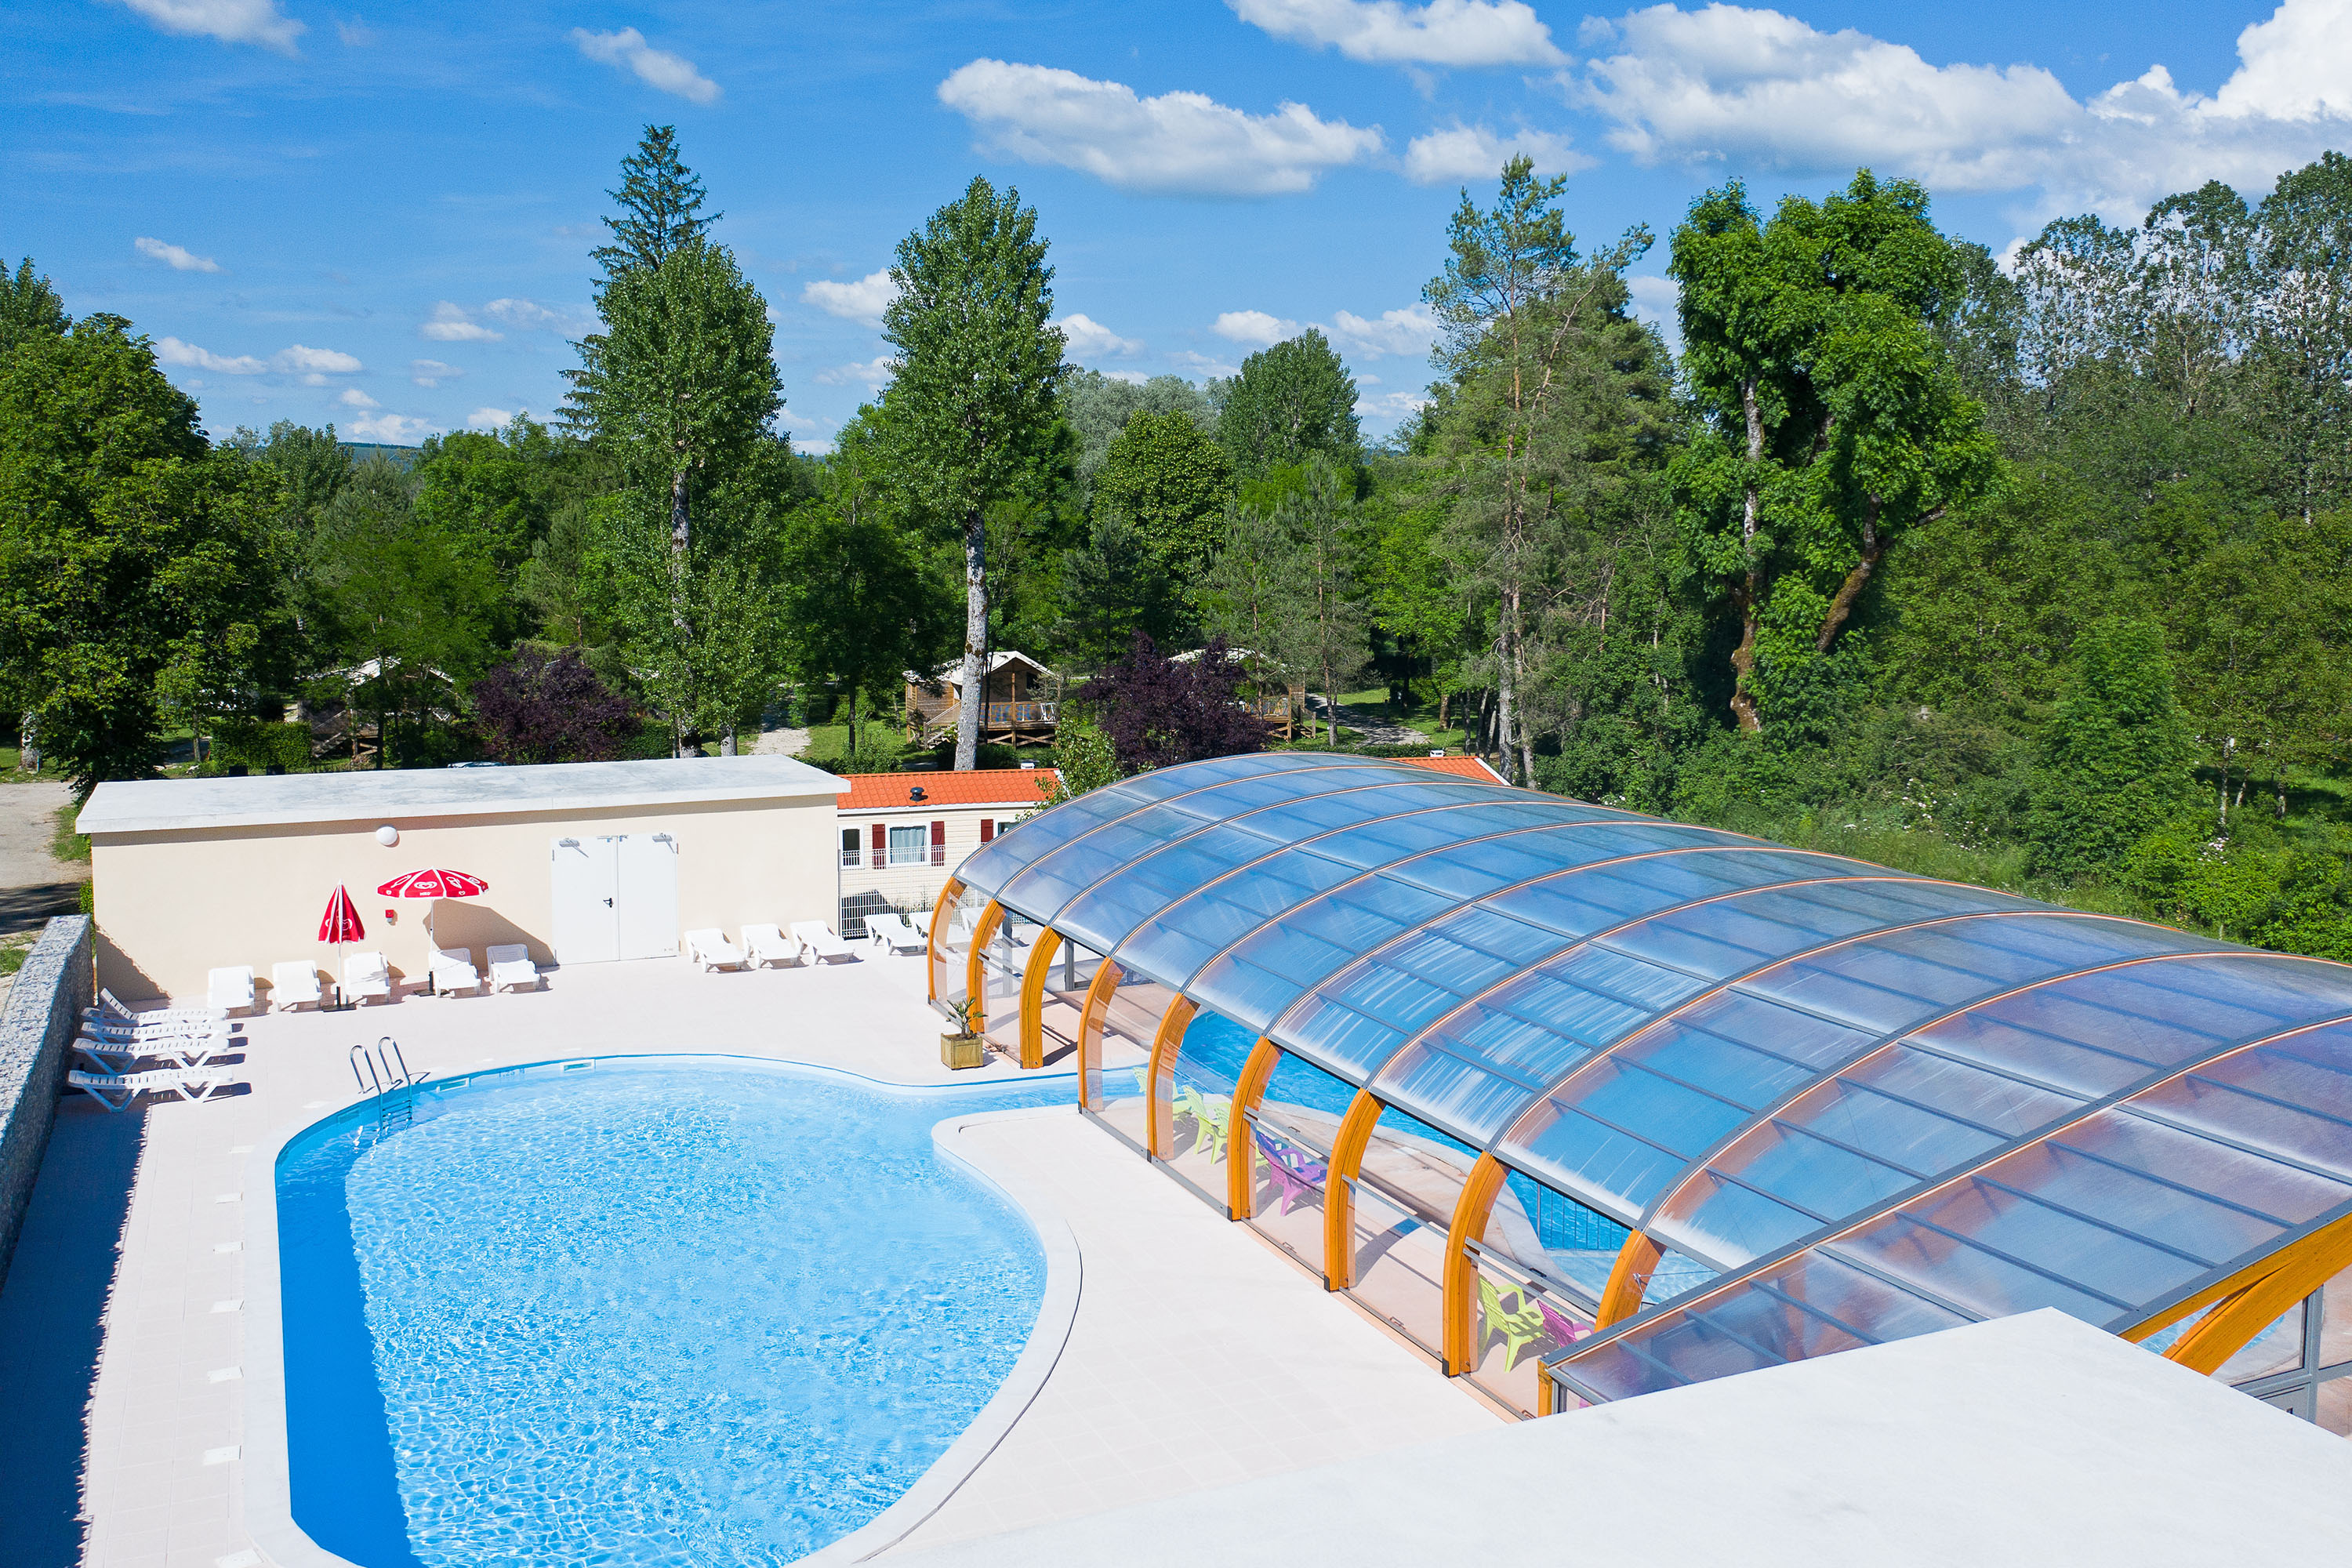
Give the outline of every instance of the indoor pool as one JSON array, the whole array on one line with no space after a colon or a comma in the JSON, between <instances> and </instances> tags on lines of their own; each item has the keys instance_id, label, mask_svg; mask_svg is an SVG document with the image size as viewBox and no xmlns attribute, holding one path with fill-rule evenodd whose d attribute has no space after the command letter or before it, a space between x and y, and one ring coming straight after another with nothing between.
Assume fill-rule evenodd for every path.
<instances>
[{"instance_id":1,"label":"indoor pool","mask_svg":"<svg viewBox=\"0 0 2352 1568\"><path fill-rule=\"evenodd\" d=\"M292 1513L314 1541L364 1567L784 1564L858 1528L897 1500L951 1444L996 1391L1034 1328L1044 1292L1045 1261L1034 1229L1001 1195L934 1152L929 1129L956 1112L1067 1102L1070 1083L903 1093L832 1075L727 1058L625 1058L487 1074L417 1095L412 1124L380 1131L374 1116L336 1118L288 1144L277 1177Z\"/></svg>"}]
</instances>

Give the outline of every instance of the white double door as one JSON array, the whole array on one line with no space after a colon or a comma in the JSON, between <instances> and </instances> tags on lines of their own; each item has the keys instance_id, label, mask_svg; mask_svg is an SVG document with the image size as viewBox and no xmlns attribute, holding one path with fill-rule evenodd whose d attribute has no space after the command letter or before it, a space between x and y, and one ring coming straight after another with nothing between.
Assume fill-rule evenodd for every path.
<instances>
[{"instance_id":1,"label":"white double door","mask_svg":"<svg viewBox=\"0 0 2352 1568\"><path fill-rule=\"evenodd\" d=\"M551 844L552 946L559 964L667 956L678 951L677 848L669 834L558 837Z\"/></svg>"}]
</instances>

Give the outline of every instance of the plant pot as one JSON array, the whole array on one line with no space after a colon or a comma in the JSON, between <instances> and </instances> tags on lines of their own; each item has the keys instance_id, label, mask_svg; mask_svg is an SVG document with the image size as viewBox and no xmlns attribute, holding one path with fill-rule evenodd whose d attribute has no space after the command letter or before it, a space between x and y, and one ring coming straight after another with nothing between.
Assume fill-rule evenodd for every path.
<instances>
[{"instance_id":1,"label":"plant pot","mask_svg":"<svg viewBox=\"0 0 2352 1568\"><path fill-rule=\"evenodd\" d=\"M940 1037L940 1058L943 1067L957 1070L977 1068L984 1065L985 1052L983 1037L976 1034L943 1034Z\"/></svg>"}]
</instances>

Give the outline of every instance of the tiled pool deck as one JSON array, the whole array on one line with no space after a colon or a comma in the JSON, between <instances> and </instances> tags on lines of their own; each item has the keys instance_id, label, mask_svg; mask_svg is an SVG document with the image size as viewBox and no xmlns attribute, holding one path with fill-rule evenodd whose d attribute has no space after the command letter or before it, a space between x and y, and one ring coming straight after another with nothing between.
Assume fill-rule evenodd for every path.
<instances>
[{"instance_id":1,"label":"tiled pool deck","mask_svg":"<svg viewBox=\"0 0 2352 1568\"><path fill-rule=\"evenodd\" d=\"M392 1034L413 1068L444 1079L488 1066L611 1054L703 1051L807 1061L902 1084L973 1081L937 1066L938 1018L924 1003L922 964L910 958L709 976L667 959L557 973L543 994L446 999L407 994L389 1007L240 1019L248 1092L195 1105L168 1100L116 1118L75 1093L64 1103L0 1308L0 1384L32 1396L11 1413L11 1565L68 1563L85 1528L81 1562L95 1568L257 1568L265 1562L243 1529L244 1186L250 1151L278 1131L352 1102L349 1047ZM977 1164L1051 1196L1078 1239L1084 1275L1068 1344L1036 1400L967 1483L898 1550L957 1541L1494 1426L1497 1419L1243 1230L1228 1225L1076 1113L976 1124L957 1145ZM985 1077L1019 1076L993 1060Z\"/></svg>"}]
</instances>

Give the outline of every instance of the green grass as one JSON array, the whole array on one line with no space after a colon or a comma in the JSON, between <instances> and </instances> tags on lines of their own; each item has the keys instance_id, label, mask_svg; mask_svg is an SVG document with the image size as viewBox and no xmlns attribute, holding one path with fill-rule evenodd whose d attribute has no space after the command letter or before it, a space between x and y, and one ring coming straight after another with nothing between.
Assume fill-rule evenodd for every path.
<instances>
[{"instance_id":1,"label":"green grass","mask_svg":"<svg viewBox=\"0 0 2352 1568\"><path fill-rule=\"evenodd\" d=\"M53 816L55 825L51 847L52 857L62 863L89 863L91 859L90 839L74 832L72 825L79 810L79 806L69 804L57 809Z\"/></svg>"}]
</instances>

